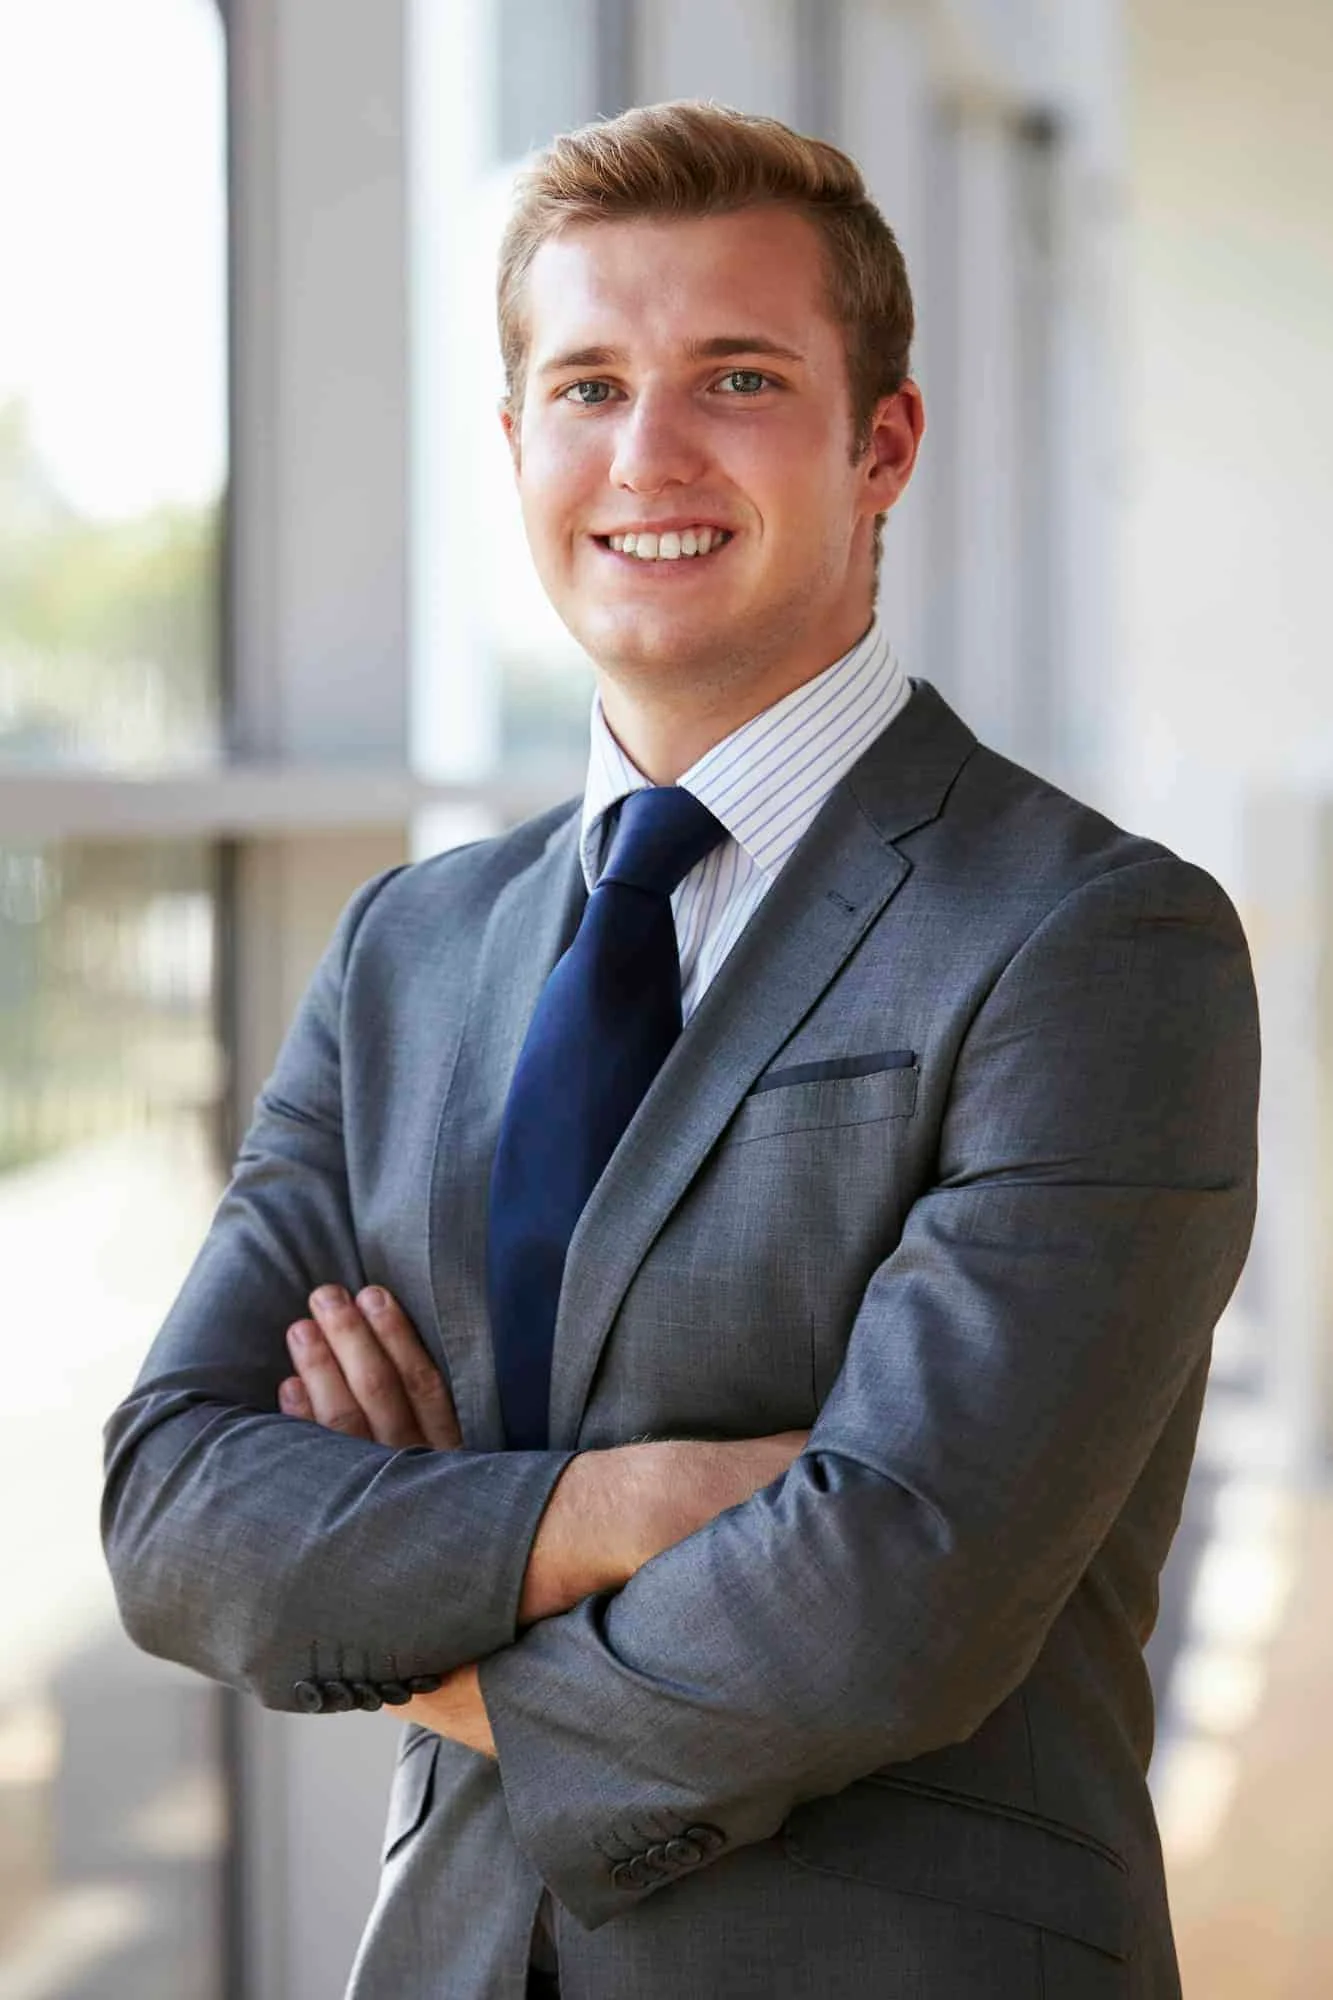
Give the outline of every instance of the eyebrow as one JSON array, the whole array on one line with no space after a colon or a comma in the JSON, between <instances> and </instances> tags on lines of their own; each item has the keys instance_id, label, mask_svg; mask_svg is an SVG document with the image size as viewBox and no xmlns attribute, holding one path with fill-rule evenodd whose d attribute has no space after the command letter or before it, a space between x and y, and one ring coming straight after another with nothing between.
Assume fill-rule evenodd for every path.
<instances>
[{"instance_id":1,"label":"eyebrow","mask_svg":"<svg viewBox=\"0 0 1333 2000\"><path fill-rule=\"evenodd\" d=\"M721 359L741 355L757 355L802 363L807 358L802 352L762 335L748 334L721 334L704 339L686 342L684 352L688 360ZM624 362L627 358L623 350L601 346L590 346L566 351L543 363L537 372L544 377L569 369L611 366Z\"/></svg>"}]
</instances>

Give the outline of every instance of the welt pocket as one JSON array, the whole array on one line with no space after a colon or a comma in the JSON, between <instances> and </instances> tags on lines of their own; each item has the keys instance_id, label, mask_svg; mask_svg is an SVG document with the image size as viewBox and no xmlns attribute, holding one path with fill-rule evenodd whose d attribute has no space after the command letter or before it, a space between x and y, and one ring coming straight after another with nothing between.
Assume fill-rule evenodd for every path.
<instances>
[{"instance_id":1,"label":"welt pocket","mask_svg":"<svg viewBox=\"0 0 1333 2000\"><path fill-rule=\"evenodd\" d=\"M392 1778L381 1852L381 1864L386 1863L419 1827L429 1811L440 1739L435 1732L423 1731L420 1735L407 1739L400 1751Z\"/></svg>"},{"instance_id":2,"label":"welt pocket","mask_svg":"<svg viewBox=\"0 0 1333 2000\"><path fill-rule=\"evenodd\" d=\"M1077 1940L1122 1961L1130 1956L1133 1910L1126 1864L1111 1848L1078 1830L1021 1809L876 1775L854 1783L839 1794L801 1804L792 1811L781 1833L785 1850L797 1864L1024 1922Z\"/></svg>"},{"instance_id":3,"label":"welt pocket","mask_svg":"<svg viewBox=\"0 0 1333 2000\"><path fill-rule=\"evenodd\" d=\"M762 1076L740 1104L727 1134L733 1140L755 1139L784 1132L854 1125L911 1116L916 1106L919 1071L910 1051L889 1051L888 1055L909 1058L902 1062L886 1062L883 1055L875 1057L875 1069L826 1073L823 1064L793 1065L786 1070L773 1070ZM862 1063L870 1058L841 1058L839 1064Z\"/></svg>"},{"instance_id":4,"label":"welt pocket","mask_svg":"<svg viewBox=\"0 0 1333 2000\"><path fill-rule=\"evenodd\" d=\"M779 1088L789 1088L798 1084L856 1078L885 1070L911 1068L916 1062L915 1052L907 1048L816 1060L787 1066L765 1072L748 1094L753 1096Z\"/></svg>"}]
</instances>

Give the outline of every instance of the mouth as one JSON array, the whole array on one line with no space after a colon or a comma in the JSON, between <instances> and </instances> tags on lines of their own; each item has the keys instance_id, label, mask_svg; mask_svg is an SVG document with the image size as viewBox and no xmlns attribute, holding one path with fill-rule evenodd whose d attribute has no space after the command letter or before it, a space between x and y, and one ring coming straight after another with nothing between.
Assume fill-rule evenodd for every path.
<instances>
[{"instance_id":1,"label":"mouth","mask_svg":"<svg viewBox=\"0 0 1333 2000\"><path fill-rule=\"evenodd\" d=\"M679 574L704 564L712 563L734 538L734 532L709 525L659 532L644 531L592 537L597 545L620 564L644 572Z\"/></svg>"}]
</instances>

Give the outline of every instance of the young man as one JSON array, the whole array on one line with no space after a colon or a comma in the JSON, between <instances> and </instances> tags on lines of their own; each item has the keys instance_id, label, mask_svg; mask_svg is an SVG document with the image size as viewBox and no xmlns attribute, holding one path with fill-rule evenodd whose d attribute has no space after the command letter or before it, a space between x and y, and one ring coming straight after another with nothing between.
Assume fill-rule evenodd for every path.
<instances>
[{"instance_id":1,"label":"young man","mask_svg":"<svg viewBox=\"0 0 1333 2000\"><path fill-rule=\"evenodd\" d=\"M1241 1268L1253 1222L1258 1051L1253 979L1237 915L1212 878L985 749L927 681L906 679L873 613L879 528L910 478L924 424L908 365L912 305L898 248L847 158L772 121L683 104L642 109L561 139L525 178L502 252L499 303L508 388L502 419L541 580L597 672L586 794L501 836L377 878L355 895L300 1007L199 1260L109 1433L104 1537L126 1625L137 1641L290 1711L398 1705L408 1719L390 1804L382 1884L349 1987L356 2000L480 2000L559 1990L571 2000L840 1995L890 2000L1166 2000L1180 1991L1147 1771L1154 1717L1142 1655L1194 1445L1213 1327Z\"/></svg>"}]
</instances>

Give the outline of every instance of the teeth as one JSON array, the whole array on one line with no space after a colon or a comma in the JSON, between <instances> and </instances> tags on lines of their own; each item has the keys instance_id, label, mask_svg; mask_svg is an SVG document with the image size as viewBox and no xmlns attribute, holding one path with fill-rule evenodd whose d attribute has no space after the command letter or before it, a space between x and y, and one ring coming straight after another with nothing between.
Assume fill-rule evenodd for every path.
<instances>
[{"instance_id":1,"label":"teeth","mask_svg":"<svg viewBox=\"0 0 1333 2000\"><path fill-rule=\"evenodd\" d=\"M649 531L632 532L608 537L613 550L645 560L670 560L707 554L727 540L726 531L704 526L680 531L665 531L659 534Z\"/></svg>"}]
</instances>

